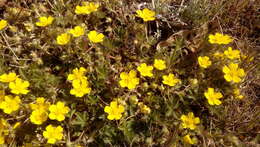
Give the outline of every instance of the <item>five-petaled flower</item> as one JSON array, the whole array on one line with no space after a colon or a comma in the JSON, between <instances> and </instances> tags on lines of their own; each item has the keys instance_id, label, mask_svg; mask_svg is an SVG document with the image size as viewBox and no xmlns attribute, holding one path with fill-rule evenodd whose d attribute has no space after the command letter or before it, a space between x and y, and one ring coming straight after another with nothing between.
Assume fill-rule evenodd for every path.
<instances>
[{"instance_id":1,"label":"five-petaled flower","mask_svg":"<svg viewBox=\"0 0 260 147\"><path fill-rule=\"evenodd\" d=\"M182 115L181 118L182 122L181 126L184 128L188 128L192 130L196 129L197 128L197 124L201 123L200 122L200 119L198 117L194 117L194 116L193 112L189 112L188 115Z\"/></svg>"},{"instance_id":2,"label":"five-petaled flower","mask_svg":"<svg viewBox=\"0 0 260 147\"><path fill-rule=\"evenodd\" d=\"M40 27L45 27L51 24L52 24L52 23L54 19L52 16L46 17L47 16L44 16L40 17L38 22L36 22L36 25Z\"/></svg>"},{"instance_id":3,"label":"five-petaled flower","mask_svg":"<svg viewBox=\"0 0 260 147\"><path fill-rule=\"evenodd\" d=\"M240 51L238 50L233 50L232 47L228 47L228 49L224 51L224 55L228 58L232 60L235 59L239 59L240 57Z\"/></svg>"},{"instance_id":4,"label":"five-petaled flower","mask_svg":"<svg viewBox=\"0 0 260 147\"><path fill-rule=\"evenodd\" d=\"M205 93L204 91L204 95L208 101L209 104L212 105L220 105L222 102L218 99L220 99L224 96L219 92L215 92L214 88L208 88L208 89Z\"/></svg>"},{"instance_id":5,"label":"five-petaled flower","mask_svg":"<svg viewBox=\"0 0 260 147\"><path fill-rule=\"evenodd\" d=\"M78 68L80 69L77 68L73 69L72 74L69 74L67 79L70 81L78 81L87 80L86 76L85 78L86 69L83 67Z\"/></svg>"},{"instance_id":6,"label":"five-petaled flower","mask_svg":"<svg viewBox=\"0 0 260 147\"><path fill-rule=\"evenodd\" d=\"M0 76L0 82L4 82L7 83L15 81L18 77L16 74L17 73L11 72L7 74L5 73Z\"/></svg>"},{"instance_id":7,"label":"five-petaled flower","mask_svg":"<svg viewBox=\"0 0 260 147\"><path fill-rule=\"evenodd\" d=\"M152 77L153 76L152 69L153 71L153 66L147 66L146 63L144 63L140 64L137 68L137 69L140 73L141 75L145 77L145 76Z\"/></svg>"},{"instance_id":8,"label":"five-petaled flower","mask_svg":"<svg viewBox=\"0 0 260 147\"><path fill-rule=\"evenodd\" d=\"M145 8L142 10L137 10L136 12L138 17L142 18L145 22L147 21L151 21L155 20L155 12L151 10L147 9L149 8Z\"/></svg>"},{"instance_id":9,"label":"five-petaled flower","mask_svg":"<svg viewBox=\"0 0 260 147\"><path fill-rule=\"evenodd\" d=\"M49 107L49 111L50 111L49 117L51 120L55 120L62 121L65 119L65 116L69 111L70 110L69 107L65 106L65 103L64 102L60 102L60 101L56 103L56 105L54 104Z\"/></svg>"},{"instance_id":10,"label":"five-petaled flower","mask_svg":"<svg viewBox=\"0 0 260 147\"><path fill-rule=\"evenodd\" d=\"M57 36L57 44L61 45L65 45L69 43L71 37L68 33L64 33L62 34Z\"/></svg>"},{"instance_id":11,"label":"five-petaled flower","mask_svg":"<svg viewBox=\"0 0 260 147\"><path fill-rule=\"evenodd\" d=\"M130 90L135 88L139 83L139 78L136 77L137 74L135 70L131 70L129 73L123 72L120 74L121 81L120 79L119 83L121 87L128 87L129 90L130 88Z\"/></svg>"},{"instance_id":12,"label":"five-petaled flower","mask_svg":"<svg viewBox=\"0 0 260 147\"><path fill-rule=\"evenodd\" d=\"M88 38L91 42L96 43L98 43L103 42L104 38L104 35L101 33L99 33L94 30L92 31L90 31L87 36L88 36Z\"/></svg>"},{"instance_id":13,"label":"five-petaled flower","mask_svg":"<svg viewBox=\"0 0 260 147\"><path fill-rule=\"evenodd\" d=\"M174 76L175 75L171 73L168 75L164 75L163 78L163 83L170 86L174 86L181 81L179 80L181 79L179 79Z\"/></svg>"},{"instance_id":14,"label":"five-petaled flower","mask_svg":"<svg viewBox=\"0 0 260 147\"><path fill-rule=\"evenodd\" d=\"M1 21L0 19L0 30L4 29L7 25L8 24L7 21L2 19Z\"/></svg>"},{"instance_id":15,"label":"five-petaled flower","mask_svg":"<svg viewBox=\"0 0 260 147\"><path fill-rule=\"evenodd\" d=\"M12 93L15 94L26 94L30 91L26 88L28 88L30 84L28 81L25 81L19 78L16 78L16 80L12 82L9 83L9 88L10 88Z\"/></svg>"},{"instance_id":16,"label":"five-petaled flower","mask_svg":"<svg viewBox=\"0 0 260 147\"><path fill-rule=\"evenodd\" d=\"M215 35L211 34L209 36L209 42L212 44L228 44L232 42L233 40L231 36L218 33L215 33Z\"/></svg>"},{"instance_id":17,"label":"five-petaled flower","mask_svg":"<svg viewBox=\"0 0 260 147\"><path fill-rule=\"evenodd\" d=\"M1 108L4 112L5 113L10 114L15 111L19 109L21 101L19 96L16 96L14 97L10 95L6 95L4 98L4 99L0 104L0 110Z\"/></svg>"},{"instance_id":18,"label":"five-petaled flower","mask_svg":"<svg viewBox=\"0 0 260 147\"><path fill-rule=\"evenodd\" d=\"M69 32L70 33L74 36L72 37L79 37L83 35L84 35L85 30L84 29L83 27L79 26L75 26L74 29L70 29Z\"/></svg>"},{"instance_id":19,"label":"five-petaled flower","mask_svg":"<svg viewBox=\"0 0 260 147\"><path fill-rule=\"evenodd\" d=\"M84 15L89 14L98 10L99 6L99 5L98 3L88 2L83 2L83 5L81 6L77 5L79 6L76 6L75 13L79 15L80 14Z\"/></svg>"},{"instance_id":20,"label":"five-petaled flower","mask_svg":"<svg viewBox=\"0 0 260 147\"><path fill-rule=\"evenodd\" d=\"M49 140L47 142L51 144L55 144L57 141L62 140L63 134L63 128L60 126L54 127L56 126L49 125L45 128L47 129L43 132L43 136L47 139Z\"/></svg>"},{"instance_id":21,"label":"five-petaled flower","mask_svg":"<svg viewBox=\"0 0 260 147\"><path fill-rule=\"evenodd\" d=\"M208 56L202 56L204 57L200 56L198 58L198 62L200 66L200 67L205 68L207 68L212 64L211 61Z\"/></svg>"},{"instance_id":22,"label":"five-petaled flower","mask_svg":"<svg viewBox=\"0 0 260 147\"><path fill-rule=\"evenodd\" d=\"M70 90L70 94L75 95L77 97L82 97L86 94L89 94L91 92L91 88L88 87L88 81L85 79L84 79L80 81L73 81L72 83L73 89Z\"/></svg>"},{"instance_id":23,"label":"five-petaled flower","mask_svg":"<svg viewBox=\"0 0 260 147\"><path fill-rule=\"evenodd\" d=\"M122 116L123 111L124 113L124 106L117 103L119 102L115 101L112 101L110 104L110 106L106 106L104 109L105 112L108 113L107 119L108 118L110 120L119 120Z\"/></svg>"},{"instance_id":24,"label":"five-petaled flower","mask_svg":"<svg viewBox=\"0 0 260 147\"><path fill-rule=\"evenodd\" d=\"M153 65L156 69L161 70L167 69L166 68L166 64L164 60L159 59L155 59L154 61L154 65Z\"/></svg>"},{"instance_id":25,"label":"five-petaled flower","mask_svg":"<svg viewBox=\"0 0 260 147\"><path fill-rule=\"evenodd\" d=\"M30 120L33 124L40 125L48 119L48 113L45 111L41 109L33 111L32 112L30 116Z\"/></svg>"},{"instance_id":26,"label":"five-petaled flower","mask_svg":"<svg viewBox=\"0 0 260 147\"><path fill-rule=\"evenodd\" d=\"M238 64L234 63L230 63L228 66L224 66L222 70L224 74L224 79L225 77L226 81L230 82L233 81L235 83L239 83L245 75L245 74L244 70L238 67Z\"/></svg>"}]
</instances>

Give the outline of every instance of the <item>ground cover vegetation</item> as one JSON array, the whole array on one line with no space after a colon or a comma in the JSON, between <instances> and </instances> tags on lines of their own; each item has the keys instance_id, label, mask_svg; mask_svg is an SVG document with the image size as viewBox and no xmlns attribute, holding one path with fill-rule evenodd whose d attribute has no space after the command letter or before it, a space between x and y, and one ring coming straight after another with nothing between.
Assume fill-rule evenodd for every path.
<instances>
[{"instance_id":1,"label":"ground cover vegetation","mask_svg":"<svg viewBox=\"0 0 260 147\"><path fill-rule=\"evenodd\" d=\"M117 147L161 147L202 146L206 147L235 146L242 147L259 146L259 97L260 93L259 56L259 31L260 27L259 2L252 0L113 0L95 0L89 1L75 0L0 0L0 146L60 146L77 147L81 146L100 147L106 146Z\"/></svg>"}]
</instances>

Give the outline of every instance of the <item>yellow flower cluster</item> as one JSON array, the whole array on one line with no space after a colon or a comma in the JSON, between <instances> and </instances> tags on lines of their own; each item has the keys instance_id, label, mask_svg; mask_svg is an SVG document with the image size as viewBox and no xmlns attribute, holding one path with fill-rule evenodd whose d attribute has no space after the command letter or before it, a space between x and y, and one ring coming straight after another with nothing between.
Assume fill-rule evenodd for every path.
<instances>
[{"instance_id":1,"label":"yellow flower cluster","mask_svg":"<svg viewBox=\"0 0 260 147\"><path fill-rule=\"evenodd\" d=\"M122 114L125 110L124 106L117 103L119 102L115 101L112 101L110 104L110 106L105 106L104 110L107 114L108 113L107 119L108 118L110 120L119 120L122 116Z\"/></svg>"},{"instance_id":2,"label":"yellow flower cluster","mask_svg":"<svg viewBox=\"0 0 260 147\"><path fill-rule=\"evenodd\" d=\"M155 59L154 62L155 63L151 66L149 66L145 63L140 64L137 68L138 71L140 72L141 76L148 77L153 77L153 66L154 66L155 68L159 70L163 70L166 69L166 64L164 60L159 59ZM126 87L131 90L132 89L133 89L139 84L139 80L140 80L137 76L137 74L135 70L131 70L129 73L123 72L120 75L121 81L120 79L119 83L121 87ZM167 75L163 75L163 80L162 82L167 85L171 86L175 86L176 84L180 82L180 80L173 75L175 74L171 74Z\"/></svg>"},{"instance_id":3,"label":"yellow flower cluster","mask_svg":"<svg viewBox=\"0 0 260 147\"><path fill-rule=\"evenodd\" d=\"M237 83L241 82L245 75L245 73L243 69L239 68L238 64L236 63L232 63L232 62L223 67L222 70L224 74L224 79L229 82L232 82ZM219 105L222 103L219 99L223 98L223 94L219 92L215 92L214 88L208 88L208 89L204 94L210 105ZM241 55L240 51L238 50L233 50L232 47L228 47L224 52L225 53L222 53L218 51L213 54L217 58L224 59L225 57L231 60L238 59L240 59ZM220 44L227 44L233 41L231 37L227 35L223 35L219 33L214 34L216 35L209 35L209 42L213 44L213 43ZM212 63L209 58L208 56L200 56L199 55L198 60L199 65L203 68L205 68L209 67ZM243 96L239 94L239 90L235 88L234 93L235 97L236 97L242 100Z\"/></svg>"},{"instance_id":4,"label":"yellow flower cluster","mask_svg":"<svg viewBox=\"0 0 260 147\"><path fill-rule=\"evenodd\" d=\"M11 91L11 93L16 94L26 94L30 91L27 89L30 85L28 81L25 81L19 78L14 72L11 72L7 74L5 73L0 76L0 82L7 83L9 83L9 87ZM2 91L0 93L0 109L2 109L4 113L10 114L15 111L17 111L20 107L21 100L19 96L5 95L5 93L6 92Z\"/></svg>"},{"instance_id":5,"label":"yellow flower cluster","mask_svg":"<svg viewBox=\"0 0 260 147\"><path fill-rule=\"evenodd\" d=\"M19 78L16 74L16 73L11 72L11 73L6 74L6 73L1 75L0 78L0 82L9 83L9 88L11 89L11 93L16 94L26 94L30 91L26 88L28 88L30 84L28 81L25 81Z\"/></svg>"},{"instance_id":6,"label":"yellow flower cluster","mask_svg":"<svg viewBox=\"0 0 260 147\"><path fill-rule=\"evenodd\" d=\"M38 125L40 125L48 119L48 111L50 104L49 102L45 102L45 98L41 97L39 97L36 99L36 103L34 103L30 104L31 109L33 110L30 116L30 121L35 124Z\"/></svg>"},{"instance_id":7,"label":"yellow flower cluster","mask_svg":"<svg viewBox=\"0 0 260 147\"><path fill-rule=\"evenodd\" d=\"M80 67L79 69L77 68L73 69L72 74L69 74L67 79L72 82L73 89L70 90L70 94L75 95L77 97L82 97L86 94L89 94L91 91L91 87L90 89L89 84L87 80L87 77L85 76L86 70L84 67Z\"/></svg>"},{"instance_id":8,"label":"yellow flower cluster","mask_svg":"<svg viewBox=\"0 0 260 147\"><path fill-rule=\"evenodd\" d=\"M57 36L57 44L61 45L65 45L69 43L71 38L70 34L72 34L74 38L75 37L79 37L84 35L85 30L81 26L77 26L73 29L69 30L69 33L63 33ZM101 33L99 33L94 30L92 31L90 31L87 36L90 41L94 43L98 43L103 42L104 38L104 35Z\"/></svg>"}]
</instances>

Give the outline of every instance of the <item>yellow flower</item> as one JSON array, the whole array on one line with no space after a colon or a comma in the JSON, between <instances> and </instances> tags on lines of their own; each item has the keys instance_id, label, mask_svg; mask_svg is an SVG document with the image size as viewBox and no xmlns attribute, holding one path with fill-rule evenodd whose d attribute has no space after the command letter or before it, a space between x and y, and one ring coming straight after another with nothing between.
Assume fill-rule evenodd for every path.
<instances>
[{"instance_id":1,"label":"yellow flower","mask_svg":"<svg viewBox=\"0 0 260 147\"><path fill-rule=\"evenodd\" d=\"M192 130L196 129L197 127L196 125L200 123L200 119L198 117L194 117L194 116L193 112L189 112L188 115L183 115L181 116L182 124L181 124L183 128L188 128Z\"/></svg>"},{"instance_id":2,"label":"yellow flower","mask_svg":"<svg viewBox=\"0 0 260 147\"><path fill-rule=\"evenodd\" d=\"M21 101L19 96L16 96L14 97L10 95L8 95L4 97L4 102L3 100L0 104L0 110L1 108L4 112L5 113L10 114L15 111L19 109Z\"/></svg>"},{"instance_id":3,"label":"yellow flower","mask_svg":"<svg viewBox=\"0 0 260 147\"><path fill-rule=\"evenodd\" d=\"M147 114L148 114L152 111L151 110L147 105L143 104L143 102L139 102L138 105L142 113Z\"/></svg>"},{"instance_id":4,"label":"yellow flower","mask_svg":"<svg viewBox=\"0 0 260 147\"><path fill-rule=\"evenodd\" d=\"M88 33L88 37L91 42L96 43L103 42L104 36L102 33L99 33L95 31L91 31Z\"/></svg>"},{"instance_id":5,"label":"yellow flower","mask_svg":"<svg viewBox=\"0 0 260 147\"><path fill-rule=\"evenodd\" d=\"M60 101L56 103L56 105L54 104L49 107L49 111L50 111L49 117L51 120L55 120L62 121L65 119L65 115L69 112L69 107L65 106L65 103L64 102L60 102Z\"/></svg>"},{"instance_id":6,"label":"yellow flower","mask_svg":"<svg viewBox=\"0 0 260 147\"><path fill-rule=\"evenodd\" d=\"M97 11L98 7L99 9L99 4L97 3L89 2L85 2L84 1L83 6L76 6L76 8L75 13L78 14L83 14L83 15L92 13L93 12Z\"/></svg>"},{"instance_id":7,"label":"yellow flower","mask_svg":"<svg viewBox=\"0 0 260 147\"><path fill-rule=\"evenodd\" d=\"M175 74L171 74L171 73L168 75L164 75L163 78L163 83L170 86L174 86L179 82L181 81L173 75Z\"/></svg>"},{"instance_id":8,"label":"yellow flower","mask_svg":"<svg viewBox=\"0 0 260 147\"><path fill-rule=\"evenodd\" d=\"M0 19L0 30L4 29L7 25L8 24L7 21L2 19L1 21Z\"/></svg>"},{"instance_id":9,"label":"yellow flower","mask_svg":"<svg viewBox=\"0 0 260 147\"><path fill-rule=\"evenodd\" d=\"M124 113L124 106L117 103L117 101L112 101L110 104L110 106L106 106L104 109L105 112L108 113L107 119L108 118L110 120L119 120L122 116L123 111Z\"/></svg>"},{"instance_id":10,"label":"yellow flower","mask_svg":"<svg viewBox=\"0 0 260 147\"><path fill-rule=\"evenodd\" d=\"M72 85L73 87L74 88L70 90L70 94L75 95L77 97L82 97L86 94L89 94L91 92L91 88L88 87L88 83L87 80L83 79L85 80L77 81L73 81Z\"/></svg>"},{"instance_id":11,"label":"yellow flower","mask_svg":"<svg viewBox=\"0 0 260 147\"><path fill-rule=\"evenodd\" d=\"M188 134L183 137L183 141L186 143L191 144L193 145L197 143L197 139L195 138L191 138L189 134Z\"/></svg>"},{"instance_id":12,"label":"yellow flower","mask_svg":"<svg viewBox=\"0 0 260 147\"><path fill-rule=\"evenodd\" d=\"M146 76L151 77L153 76L152 69L153 71L153 66L147 66L146 63L144 63L140 64L137 68L137 69L140 73L142 76Z\"/></svg>"},{"instance_id":13,"label":"yellow flower","mask_svg":"<svg viewBox=\"0 0 260 147\"><path fill-rule=\"evenodd\" d=\"M64 33L58 36L57 37L57 44L61 45L65 45L69 43L71 37L70 36L68 33Z\"/></svg>"},{"instance_id":14,"label":"yellow flower","mask_svg":"<svg viewBox=\"0 0 260 147\"><path fill-rule=\"evenodd\" d=\"M57 141L62 140L63 134L63 128L60 126L54 127L56 126L49 125L45 128L47 129L43 132L44 139L45 138L49 140L47 142L51 144L55 144Z\"/></svg>"},{"instance_id":15,"label":"yellow flower","mask_svg":"<svg viewBox=\"0 0 260 147\"><path fill-rule=\"evenodd\" d=\"M36 110L48 111L50 104L49 102L45 102L45 98L43 97L38 97L36 100L36 104L30 104L31 109L35 111Z\"/></svg>"},{"instance_id":16,"label":"yellow flower","mask_svg":"<svg viewBox=\"0 0 260 147\"><path fill-rule=\"evenodd\" d=\"M211 62L208 56L203 56L205 57L199 56L198 58L198 62L200 66L200 67L205 68L209 67L212 63Z\"/></svg>"},{"instance_id":17,"label":"yellow flower","mask_svg":"<svg viewBox=\"0 0 260 147\"><path fill-rule=\"evenodd\" d=\"M52 23L54 19L52 16L47 17L43 16L44 17L40 17L38 22L36 22L36 25L40 27L45 27L51 24L52 24Z\"/></svg>"},{"instance_id":18,"label":"yellow flower","mask_svg":"<svg viewBox=\"0 0 260 147\"><path fill-rule=\"evenodd\" d=\"M216 92L215 93L214 88L208 88L208 91L204 92L204 95L207 99L209 104L212 105L220 105L222 103L219 99L223 97L223 96L220 92Z\"/></svg>"},{"instance_id":19,"label":"yellow flower","mask_svg":"<svg viewBox=\"0 0 260 147\"><path fill-rule=\"evenodd\" d=\"M2 74L0 77L0 82L6 82L7 83L15 81L18 77L16 74L17 73L11 72L7 74Z\"/></svg>"},{"instance_id":20,"label":"yellow flower","mask_svg":"<svg viewBox=\"0 0 260 147\"><path fill-rule=\"evenodd\" d=\"M69 74L67 79L70 81L78 81L87 80L86 76L85 78L86 69L83 67L78 68L80 69L77 68L73 69L72 74Z\"/></svg>"},{"instance_id":21,"label":"yellow flower","mask_svg":"<svg viewBox=\"0 0 260 147\"><path fill-rule=\"evenodd\" d=\"M128 87L129 90L130 88L130 90L135 88L139 83L139 78L136 77L136 73L137 74L135 70L131 70L128 74L126 72L122 72L120 75L121 80L119 82L120 86L123 87Z\"/></svg>"},{"instance_id":22,"label":"yellow flower","mask_svg":"<svg viewBox=\"0 0 260 147\"><path fill-rule=\"evenodd\" d=\"M45 111L41 109L36 110L32 111L31 115L30 116L30 120L33 124L40 125L48 119L48 113Z\"/></svg>"},{"instance_id":23,"label":"yellow flower","mask_svg":"<svg viewBox=\"0 0 260 147\"><path fill-rule=\"evenodd\" d=\"M219 33L217 33L214 35L210 34L209 37L209 42L212 44L228 44L233 41L232 37L228 35L224 35Z\"/></svg>"},{"instance_id":24,"label":"yellow flower","mask_svg":"<svg viewBox=\"0 0 260 147\"><path fill-rule=\"evenodd\" d=\"M23 81L22 79L18 78L17 77L15 81L9 83L9 88L10 88L12 93L15 94L26 94L30 91L26 88L28 88L30 84L28 81Z\"/></svg>"},{"instance_id":25,"label":"yellow flower","mask_svg":"<svg viewBox=\"0 0 260 147\"><path fill-rule=\"evenodd\" d=\"M5 121L2 117L0 120L0 145L5 143L5 136L9 134L9 125L6 120Z\"/></svg>"},{"instance_id":26,"label":"yellow flower","mask_svg":"<svg viewBox=\"0 0 260 147\"><path fill-rule=\"evenodd\" d=\"M245 75L245 74L244 70L239 68L238 66L239 65L235 63L231 63L227 66L224 66L222 70L225 75L224 74L224 79L225 77L226 81L230 82L232 81L236 83L239 83Z\"/></svg>"},{"instance_id":27,"label":"yellow flower","mask_svg":"<svg viewBox=\"0 0 260 147\"><path fill-rule=\"evenodd\" d=\"M144 10L137 10L136 12L138 17L142 18L145 22L147 21L151 21L155 20L155 12L146 8L142 9Z\"/></svg>"},{"instance_id":28,"label":"yellow flower","mask_svg":"<svg viewBox=\"0 0 260 147\"><path fill-rule=\"evenodd\" d=\"M240 51L238 50L232 50L232 47L228 47L228 49L224 51L224 53L228 58L232 60L233 59L239 59L240 57Z\"/></svg>"},{"instance_id":29,"label":"yellow flower","mask_svg":"<svg viewBox=\"0 0 260 147\"><path fill-rule=\"evenodd\" d=\"M164 70L166 67L165 61L160 59L155 59L154 62L154 67L159 70Z\"/></svg>"},{"instance_id":30,"label":"yellow flower","mask_svg":"<svg viewBox=\"0 0 260 147\"><path fill-rule=\"evenodd\" d=\"M241 95L240 90L237 88L235 88L233 92L235 97L235 98L239 99L243 99L244 97L245 96Z\"/></svg>"},{"instance_id":31,"label":"yellow flower","mask_svg":"<svg viewBox=\"0 0 260 147\"><path fill-rule=\"evenodd\" d=\"M70 32L74 37L78 37L84 35L84 31L85 32L84 28L80 26L76 26L75 28L74 26L74 29L69 30L69 34Z\"/></svg>"},{"instance_id":32,"label":"yellow flower","mask_svg":"<svg viewBox=\"0 0 260 147\"><path fill-rule=\"evenodd\" d=\"M1 133L0 136L0 145L4 144L5 142L5 135L4 137Z\"/></svg>"}]
</instances>

